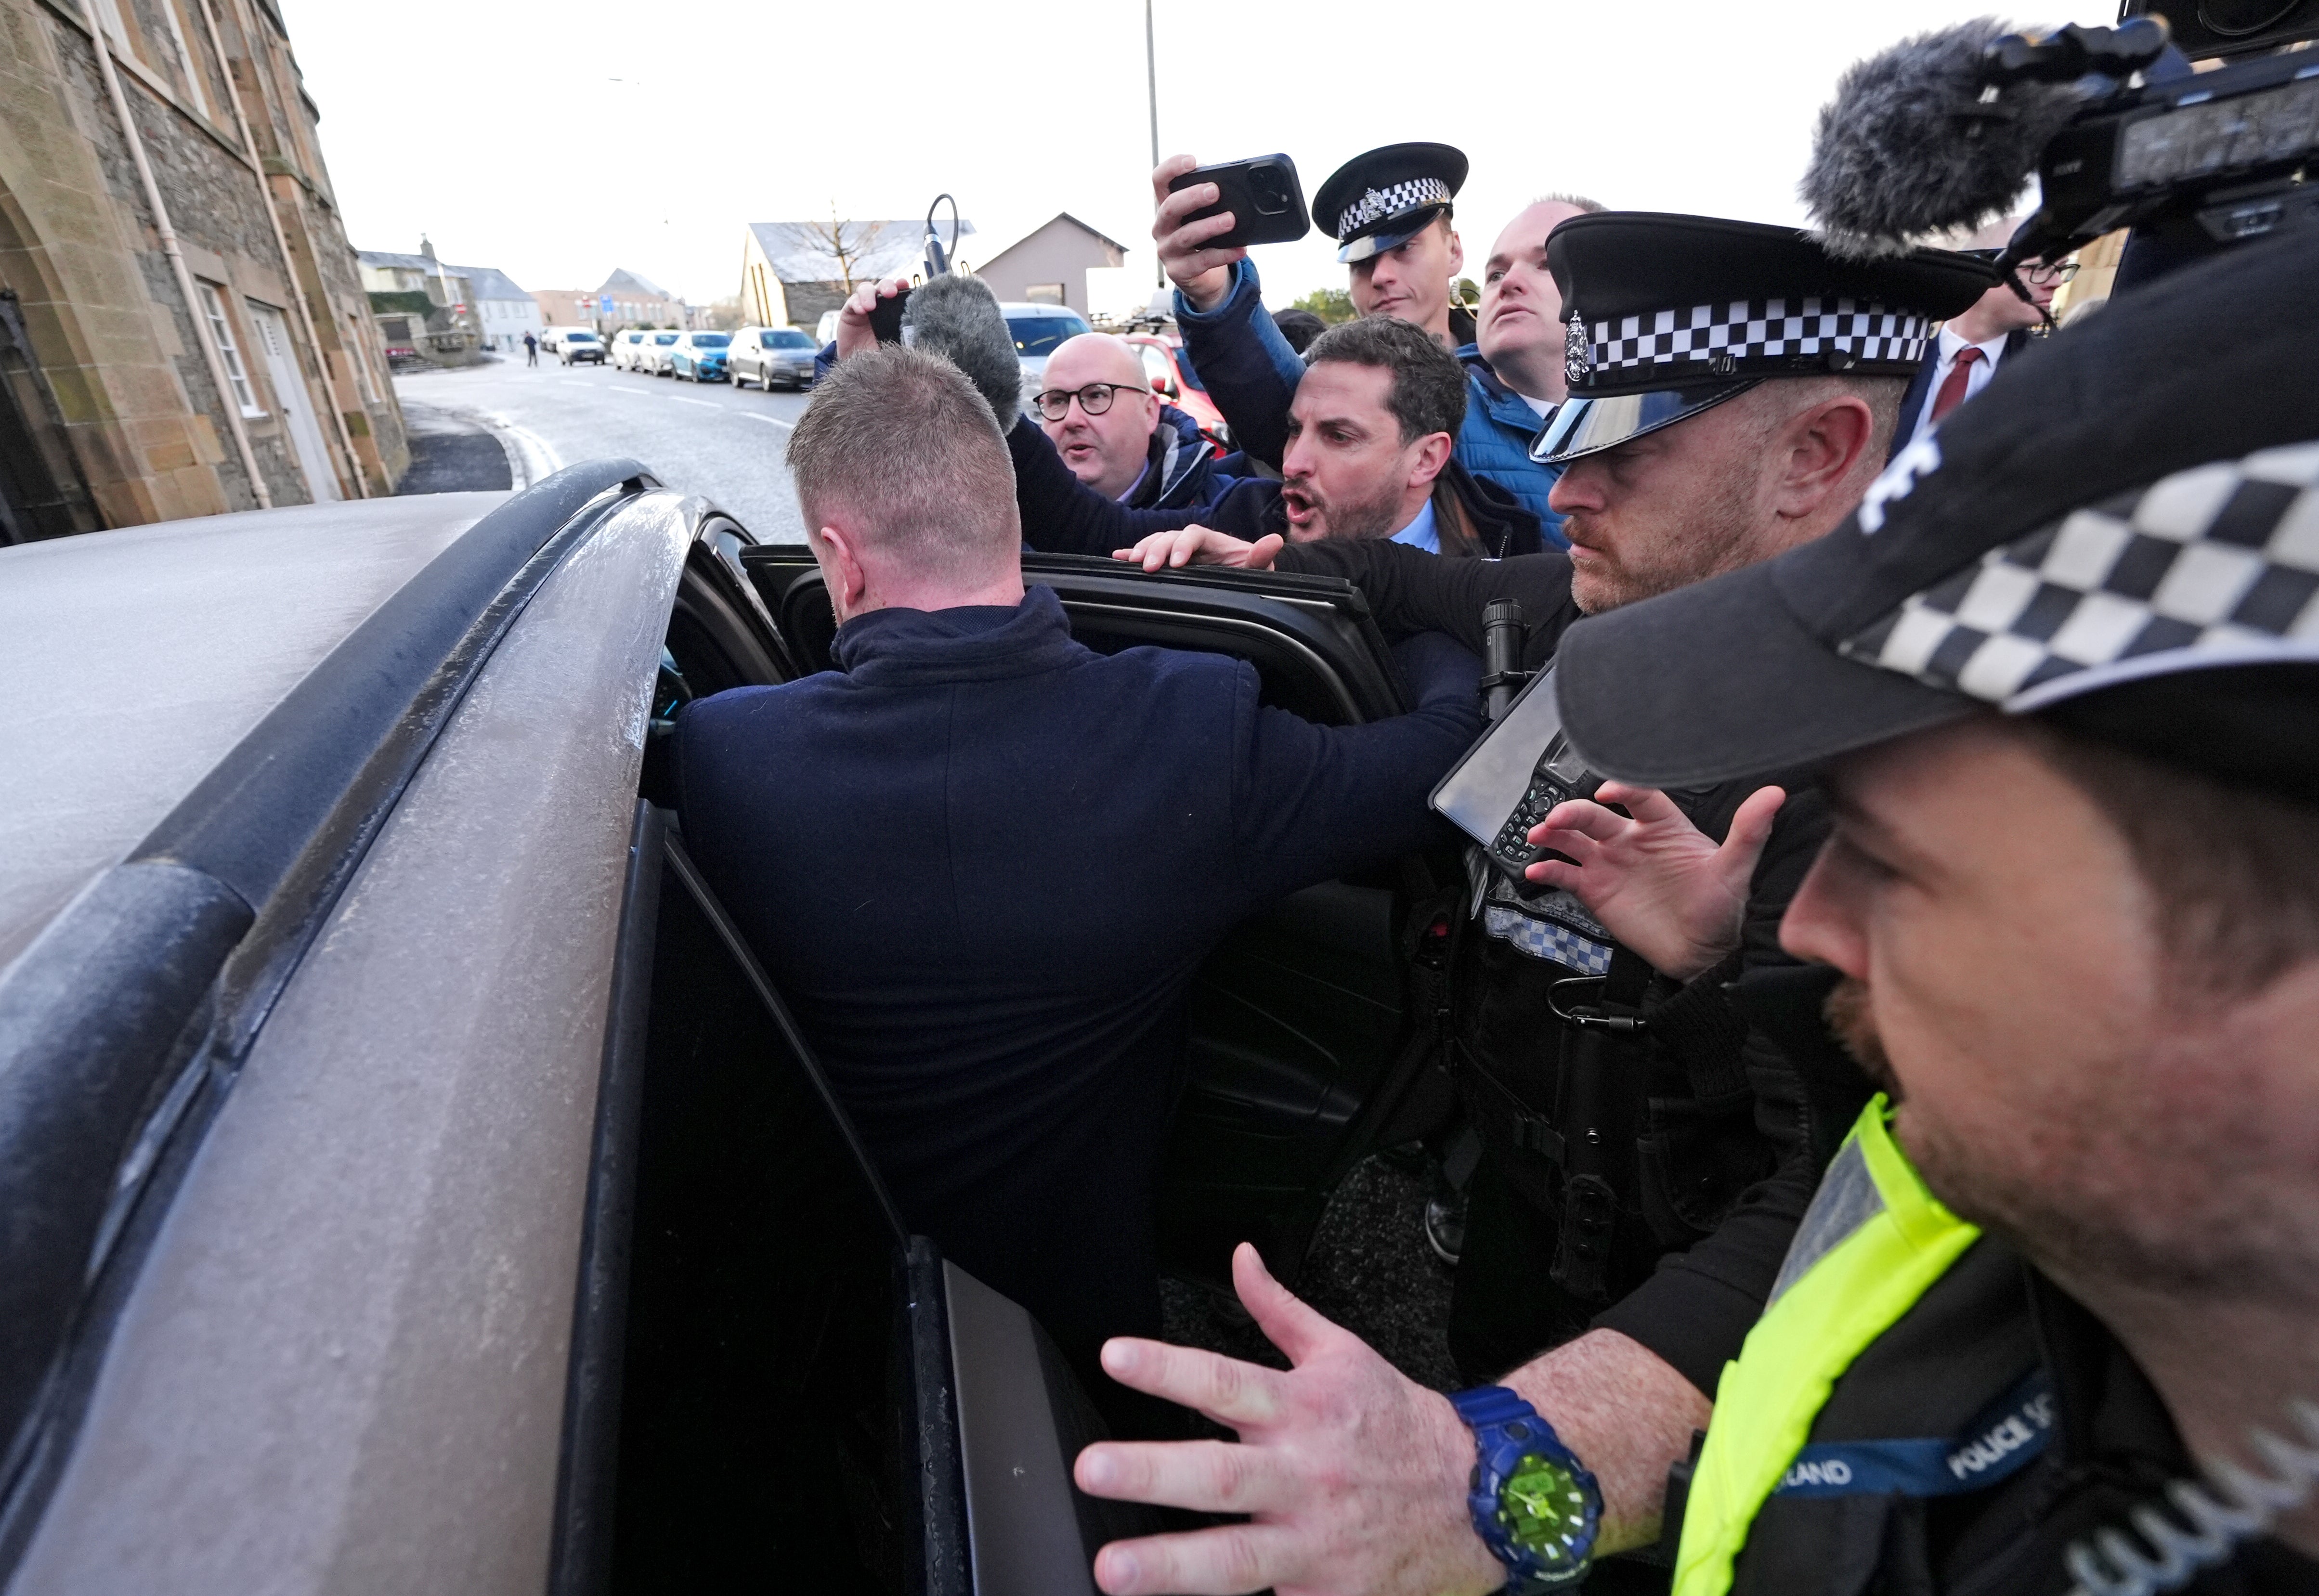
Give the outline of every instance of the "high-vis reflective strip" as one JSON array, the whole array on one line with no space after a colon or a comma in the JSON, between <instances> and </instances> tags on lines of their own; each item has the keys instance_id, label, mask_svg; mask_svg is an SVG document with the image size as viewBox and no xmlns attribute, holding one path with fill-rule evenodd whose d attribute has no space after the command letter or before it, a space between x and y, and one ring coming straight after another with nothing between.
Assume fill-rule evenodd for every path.
<instances>
[{"instance_id":1,"label":"high-vis reflective strip","mask_svg":"<svg viewBox=\"0 0 2319 1596\"><path fill-rule=\"evenodd\" d=\"M1709 1433L1689 1493L1674 1584L1674 1596L1725 1596L1755 1516L1800 1459L1813 1423L1838 1379L1863 1350L1898 1321L1980 1236L1978 1229L1955 1217L1930 1194L1888 1133L1888 1101L1881 1093L1864 1108L1807 1212L1764 1315L1720 1379Z\"/></svg>"},{"instance_id":2,"label":"high-vis reflective strip","mask_svg":"<svg viewBox=\"0 0 2319 1596\"><path fill-rule=\"evenodd\" d=\"M1775 1497L1819 1497L1864 1494L1932 1497L1985 1488L2009 1476L2044 1452L2055 1418L2050 1378L2041 1367L2021 1379L1990 1414L1975 1421L1959 1437L1820 1443L1802 1447L1773 1492Z\"/></svg>"}]
</instances>

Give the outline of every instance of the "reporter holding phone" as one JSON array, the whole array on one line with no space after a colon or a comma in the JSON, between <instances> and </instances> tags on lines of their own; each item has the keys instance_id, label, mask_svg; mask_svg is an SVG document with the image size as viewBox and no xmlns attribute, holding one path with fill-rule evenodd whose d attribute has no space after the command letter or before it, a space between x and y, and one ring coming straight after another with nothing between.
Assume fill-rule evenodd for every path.
<instances>
[{"instance_id":1,"label":"reporter holding phone","mask_svg":"<svg viewBox=\"0 0 2319 1596\"><path fill-rule=\"evenodd\" d=\"M1362 317L1386 316L1412 322L1459 357L1468 379L1467 413L1455 442L1458 462L1539 518L1548 546L1561 547L1560 518L1547 503L1557 470L1529 460L1528 445L1563 394L1561 307L1544 262L1545 238L1562 220L1602 208L1592 200L1555 195L1530 204L1500 234L1484 266L1479 316L1452 303L1452 284L1465 266L1463 246L1454 227L1454 196L1466 177L1466 157L1448 145L1416 143L1385 147L1357 157L1331 176L1314 195L1313 218L1339 239L1354 304ZM1224 199L1223 185L1207 180L1174 186L1203 173L1190 156L1176 156L1154 170L1155 240L1177 293L1176 314L1193 362L1248 453L1277 464L1301 364L1261 303L1259 278L1240 239L1252 220L1230 212L1201 217ZM1233 163L1218 173L1263 163Z\"/></svg>"}]
</instances>

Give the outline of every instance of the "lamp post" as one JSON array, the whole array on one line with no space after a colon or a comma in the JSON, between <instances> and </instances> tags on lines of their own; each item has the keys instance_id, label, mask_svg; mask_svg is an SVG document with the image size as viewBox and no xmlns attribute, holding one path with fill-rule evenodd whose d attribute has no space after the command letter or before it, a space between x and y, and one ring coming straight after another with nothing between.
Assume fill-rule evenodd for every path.
<instances>
[{"instance_id":1,"label":"lamp post","mask_svg":"<svg viewBox=\"0 0 2319 1596\"><path fill-rule=\"evenodd\" d=\"M1156 102L1156 55L1153 27L1153 0L1145 0L1147 58L1147 84L1150 140L1151 166L1155 171L1160 160ZM1164 267L1160 265L1155 248L1155 287L1164 288L1166 284Z\"/></svg>"}]
</instances>

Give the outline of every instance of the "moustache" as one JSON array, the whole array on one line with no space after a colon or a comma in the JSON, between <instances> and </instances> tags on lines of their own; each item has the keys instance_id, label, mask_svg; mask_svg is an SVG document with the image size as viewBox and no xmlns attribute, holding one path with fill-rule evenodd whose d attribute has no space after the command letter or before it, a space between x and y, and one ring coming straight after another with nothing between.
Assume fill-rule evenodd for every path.
<instances>
[{"instance_id":1,"label":"moustache","mask_svg":"<svg viewBox=\"0 0 2319 1596\"><path fill-rule=\"evenodd\" d=\"M1874 1017L1872 989L1864 983L1848 977L1834 987L1823 1003L1823 1016L1833 1033L1866 1074L1897 1101L1899 1097L1898 1086Z\"/></svg>"}]
</instances>

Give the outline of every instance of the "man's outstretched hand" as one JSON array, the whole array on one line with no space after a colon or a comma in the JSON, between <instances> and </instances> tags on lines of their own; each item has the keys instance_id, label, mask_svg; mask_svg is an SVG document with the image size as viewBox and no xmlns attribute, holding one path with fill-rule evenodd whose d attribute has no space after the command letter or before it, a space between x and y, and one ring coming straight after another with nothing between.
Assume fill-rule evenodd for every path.
<instances>
[{"instance_id":1,"label":"man's outstretched hand","mask_svg":"<svg viewBox=\"0 0 2319 1596\"><path fill-rule=\"evenodd\" d=\"M1114 550L1114 559L1139 563L1147 572L1182 567L1191 564L1217 564L1268 571L1285 542L1279 535L1268 535L1250 544L1196 524L1178 530L1150 534L1130 549Z\"/></svg>"},{"instance_id":2,"label":"man's outstretched hand","mask_svg":"<svg viewBox=\"0 0 2319 1596\"><path fill-rule=\"evenodd\" d=\"M1295 1367L1285 1374L1215 1355L1142 1339L1114 1339L1102 1350L1105 1371L1126 1386L1188 1406L1239 1433L1240 1442L1097 1443L1081 1451L1074 1472L1079 1488L1098 1496L1252 1517L1250 1522L1110 1544L1096 1558L1096 1581L1111 1596L1166 1592L1221 1596L1272 1588L1284 1596L1359 1593L1400 1596L1477 1596L1502 1586L1506 1575L1473 1531L1465 1496L1475 1454L1471 1435L1444 1398L1409 1381L1359 1339L1304 1304L1268 1276L1252 1246L1241 1244L1232 1262L1240 1300Z\"/></svg>"},{"instance_id":3,"label":"man's outstretched hand","mask_svg":"<svg viewBox=\"0 0 2319 1596\"><path fill-rule=\"evenodd\" d=\"M909 287L908 278L900 276L858 285L844 303L839 313L835 341L837 359L842 360L876 347L877 338L870 319L880 301L889 299Z\"/></svg>"},{"instance_id":4,"label":"man's outstretched hand","mask_svg":"<svg viewBox=\"0 0 2319 1596\"><path fill-rule=\"evenodd\" d=\"M1663 792L1609 780L1602 785L1595 802L1576 798L1559 805L1528 834L1528 840L1576 861L1542 861L1527 868L1528 879L1570 890L1616 938L1665 974L1686 981L1710 969L1739 945L1751 879L1785 795L1777 786L1757 789L1740 805L1721 845L1698 830ZM1623 806L1632 817L1619 816L1605 805Z\"/></svg>"}]
</instances>

